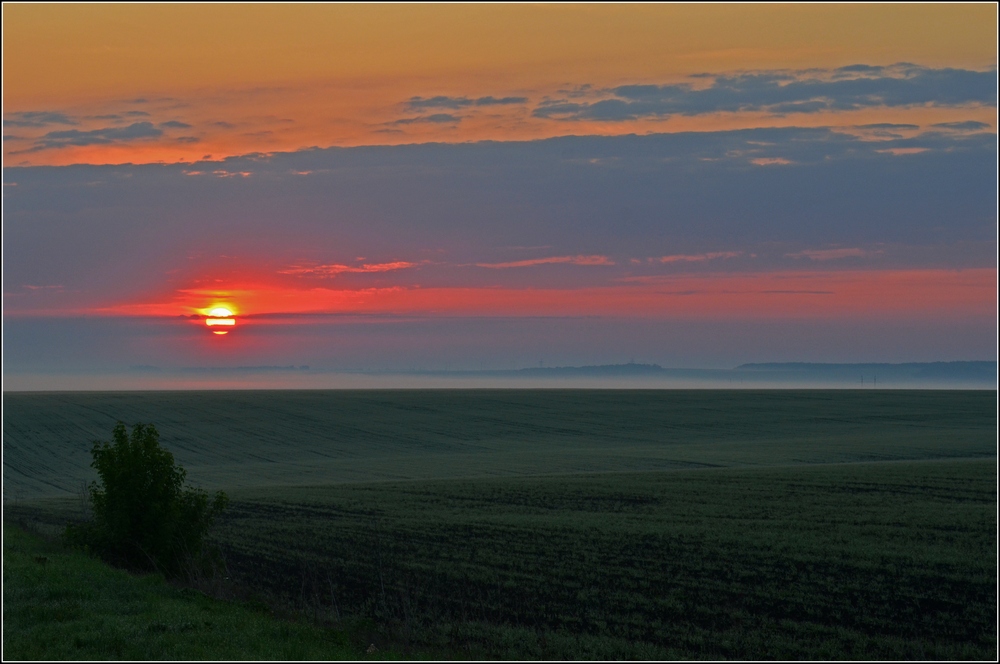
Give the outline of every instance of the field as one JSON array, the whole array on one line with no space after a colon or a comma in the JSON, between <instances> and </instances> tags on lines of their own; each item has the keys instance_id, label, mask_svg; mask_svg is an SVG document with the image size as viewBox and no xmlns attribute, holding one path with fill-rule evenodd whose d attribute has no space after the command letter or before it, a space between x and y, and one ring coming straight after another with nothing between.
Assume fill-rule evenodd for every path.
<instances>
[{"instance_id":1,"label":"field","mask_svg":"<svg viewBox=\"0 0 1000 664\"><path fill-rule=\"evenodd\" d=\"M419 647L466 648L465 655L495 658L729 659L995 659L996 649L996 466L991 460L846 464L803 468L721 469L569 477L401 483L329 488L291 488L276 493L242 494L216 537L224 546L231 571L308 609L349 614L366 613L396 625L401 636Z\"/></svg>"},{"instance_id":2,"label":"field","mask_svg":"<svg viewBox=\"0 0 1000 664\"><path fill-rule=\"evenodd\" d=\"M20 394L4 395L5 515L54 526L77 517L79 483L89 477L89 440L108 437L115 420L154 422L194 484L228 490L234 503L214 534L237 581L319 621L371 620L380 627L381 648L423 656L504 658L995 659L997 652L996 392L835 391L443 391Z\"/></svg>"},{"instance_id":3,"label":"field","mask_svg":"<svg viewBox=\"0 0 1000 664\"><path fill-rule=\"evenodd\" d=\"M116 421L155 423L162 443L188 471L189 481L208 489L421 479L677 469L722 466L749 466L910 459L996 457L996 391L855 391L449 390L401 391L294 391L5 394L3 423L4 501L77 495L82 481L93 479L89 451L93 439L107 440Z\"/></svg>"}]
</instances>

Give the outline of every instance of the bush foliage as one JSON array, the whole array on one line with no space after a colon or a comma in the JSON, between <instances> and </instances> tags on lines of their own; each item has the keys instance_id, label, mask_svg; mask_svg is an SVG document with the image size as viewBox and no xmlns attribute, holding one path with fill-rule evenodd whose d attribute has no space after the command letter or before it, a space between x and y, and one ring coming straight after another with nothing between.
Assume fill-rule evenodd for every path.
<instances>
[{"instance_id":1,"label":"bush foliage","mask_svg":"<svg viewBox=\"0 0 1000 664\"><path fill-rule=\"evenodd\" d=\"M94 441L91 452L93 459L91 466L97 470L100 480L88 485L88 498L95 518L90 522L69 528L66 535L72 543L86 545L110 561L130 568L154 570L173 575L191 571L191 567L204 553L204 538L217 515L226 507L228 499L221 490L211 497L203 491L185 485L186 471L175 463L172 454L160 446L158 432L152 424L136 424L129 435L123 422L118 422L114 429L112 442Z\"/></svg>"}]
</instances>

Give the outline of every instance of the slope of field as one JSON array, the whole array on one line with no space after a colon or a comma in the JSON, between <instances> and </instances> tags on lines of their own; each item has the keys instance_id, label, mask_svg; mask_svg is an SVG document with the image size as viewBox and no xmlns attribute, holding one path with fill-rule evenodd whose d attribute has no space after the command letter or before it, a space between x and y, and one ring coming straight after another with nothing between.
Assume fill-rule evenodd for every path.
<instances>
[{"instance_id":1,"label":"slope of field","mask_svg":"<svg viewBox=\"0 0 1000 664\"><path fill-rule=\"evenodd\" d=\"M388 483L241 492L216 536L226 553L231 573L305 608L344 615L372 616L418 647L441 647L444 652L504 659L996 659L997 612L996 461L988 460L859 463L773 468L705 469L670 472Z\"/></svg>"},{"instance_id":2,"label":"slope of field","mask_svg":"<svg viewBox=\"0 0 1000 664\"><path fill-rule=\"evenodd\" d=\"M420 479L674 469L710 466L736 466L996 456L996 391L889 391L453 390L387 391L278 391L103 393L10 393L3 396L4 501L75 495L83 482L94 478L89 451L93 439L107 440L116 421L155 423L162 443L188 471L190 481L207 489Z\"/></svg>"}]
</instances>

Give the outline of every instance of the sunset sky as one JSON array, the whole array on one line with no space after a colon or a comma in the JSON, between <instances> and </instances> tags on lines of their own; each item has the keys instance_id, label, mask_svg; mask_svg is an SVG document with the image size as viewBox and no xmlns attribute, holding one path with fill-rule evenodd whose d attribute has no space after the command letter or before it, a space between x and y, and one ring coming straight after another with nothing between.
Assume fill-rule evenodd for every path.
<instances>
[{"instance_id":1,"label":"sunset sky","mask_svg":"<svg viewBox=\"0 0 1000 664\"><path fill-rule=\"evenodd\" d=\"M59 376L110 375L140 365L164 368L302 365L333 371L502 368L640 362L711 368L766 361L884 362L997 359L997 10L995 4L943 5L126 5L4 4L4 183L4 386L61 386ZM236 315L229 334L212 334L204 315L220 305Z\"/></svg>"}]
</instances>

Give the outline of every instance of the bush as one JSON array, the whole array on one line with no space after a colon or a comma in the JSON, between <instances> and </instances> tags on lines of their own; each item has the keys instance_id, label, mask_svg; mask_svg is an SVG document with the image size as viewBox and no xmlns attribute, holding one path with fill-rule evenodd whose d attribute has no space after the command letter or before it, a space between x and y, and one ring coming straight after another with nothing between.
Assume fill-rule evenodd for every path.
<instances>
[{"instance_id":1,"label":"bush","mask_svg":"<svg viewBox=\"0 0 1000 664\"><path fill-rule=\"evenodd\" d=\"M72 543L89 547L113 563L136 569L155 570L170 576L192 571L191 565L204 557L204 538L217 515L226 507L228 500L223 492L218 492L211 498L203 491L184 485L186 471L174 463L173 454L159 446L159 434L153 425L135 424L130 437L123 422L118 422L113 431L113 442L94 441L91 453L100 481L88 485L88 498L94 514L93 522L67 528L67 539Z\"/></svg>"}]
</instances>

